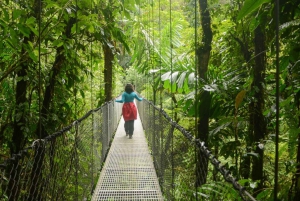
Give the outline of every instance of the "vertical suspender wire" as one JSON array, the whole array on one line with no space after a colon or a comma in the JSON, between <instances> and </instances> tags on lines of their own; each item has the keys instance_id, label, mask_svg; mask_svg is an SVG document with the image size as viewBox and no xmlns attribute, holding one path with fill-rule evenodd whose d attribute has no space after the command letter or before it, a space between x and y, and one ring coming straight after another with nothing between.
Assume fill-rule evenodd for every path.
<instances>
[{"instance_id":1,"label":"vertical suspender wire","mask_svg":"<svg viewBox=\"0 0 300 201\"><path fill-rule=\"evenodd\" d=\"M170 56L171 78L170 76L171 82L171 96L173 96L173 77L173 61L172 54L173 54L172 50L173 46L172 41L172 0L169 0L169 23L170 29L169 27L170 39ZM174 154L172 154L171 162L172 164L172 196L174 199L174 186L175 188L174 178L175 174L174 169ZM174 153L174 148L173 143L174 139L174 135L173 124L172 126L172 134L171 139L172 153ZM173 101L171 101L171 112L172 122L174 117L173 110Z\"/></svg>"},{"instance_id":2,"label":"vertical suspender wire","mask_svg":"<svg viewBox=\"0 0 300 201\"><path fill-rule=\"evenodd\" d=\"M150 37L152 41L150 58L151 60L151 65L152 73L151 71L152 77L152 85L153 83L152 90L153 99L153 103L155 106L157 102L156 95L155 83L154 74L154 63L155 65L154 49L155 44L154 37L154 0L150 0L151 2L151 26L152 30L150 30L152 33L152 38ZM153 152L156 156L156 149L155 149L156 145L155 137L156 131L155 127L156 121L155 115L156 111L154 107L152 107L151 116L152 114L151 121L150 119L152 128L151 138L149 139L151 144L151 150L155 150Z\"/></svg>"},{"instance_id":3,"label":"vertical suspender wire","mask_svg":"<svg viewBox=\"0 0 300 201\"><path fill-rule=\"evenodd\" d=\"M91 39L90 44L90 85L91 89L90 93L91 105L91 111L94 108L93 103L93 59L92 55L93 53L92 49L93 47L93 43ZM91 16L93 13L93 0L91 0Z\"/></svg>"},{"instance_id":4,"label":"vertical suspender wire","mask_svg":"<svg viewBox=\"0 0 300 201\"><path fill-rule=\"evenodd\" d=\"M138 82L137 77L137 73L136 71L138 70L134 70L135 80L135 90L140 89L139 85L141 84L139 83ZM137 19L138 23L138 26L140 26L140 12L141 14L140 9L141 3L139 0L138 5L138 15ZM140 29L138 29L138 36L141 36L140 35ZM138 37L137 36L138 43L140 39L139 37ZM141 92L140 90L139 93Z\"/></svg>"},{"instance_id":5,"label":"vertical suspender wire","mask_svg":"<svg viewBox=\"0 0 300 201\"><path fill-rule=\"evenodd\" d=\"M76 6L75 17L76 21L75 28L76 28L75 35L75 45L77 45L78 41L77 41L78 25L78 0L75 0L75 8ZM77 92L76 88L77 86L75 81L74 84L74 98L75 104L74 102L75 106L74 104L75 108L74 111L75 115L75 119L77 119ZM75 58L75 62L77 62L77 47L75 46L76 49L74 50L76 51Z\"/></svg>"},{"instance_id":6,"label":"vertical suspender wire","mask_svg":"<svg viewBox=\"0 0 300 201\"><path fill-rule=\"evenodd\" d=\"M280 73L279 60L279 54L280 50L279 41L279 12L280 14L279 7L279 0L274 0L275 2L275 8L276 28L276 122L275 141L275 173L274 180L275 178L274 185L274 201L277 201L278 181L278 170L279 152L278 154L279 144L279 106L279 77Z\"/></svg>"},{"instance_id":7,"label":"vertical suspender wire","mask_svg":"<svg viewBox=\"0 0 300 201\"><path fill-rule=\"evenodd\" d=\"M169 37L170 41L170 66L171 74L170 78L171 88L171 95L172 95L173 79L173 62L172 53L173 55L172 46L173 48L172 39L172 0L169 0L169 29L170 39ZM171 101L171 115L172 119L174 118L173 111L174 107L173 109L173 101Z\"/></svg>"},{"instance_id":8,"label":"vertical suspender wire","mask_svg":"<svg viewBox=\"0 0 300 201\"><path fill-rule=\"evenodd\" d=\"M150 48L149 39L150 27L149 29L150 25L149 26L150 22L150 7L149 9L150 4L150 0L148 0L147 11L148 9L147 16L147 33L146 37L147 51L147 68L148 70L151 61L150 60ZM148 94L150 94L149 89L150 88L148 87L147 94L148 99L150 99L150 95ZM148 78L149 76L146 77L147 87L148 85L149 86L149 80Z\"/></svg>"},{"instance_id":9,"label":"vertical suspender wire","mask_svg":"<svg viewBox=\"0 0 300 201\"><path fill-rule=\"evenodd\" d=\"M138 83L137 75L137 71L136 70L134 71L135 75L134 73L135 77L135 90L139 89L140 90L140 89L139 85L145 84L143 83ZM140 26L140 15L141 11L140 10L141 3L139 0L138 5L138 17L137 15L138 26ZM140 36L139 38L140 34L140 29L138 29L138 36L137 38L139 44ZM139 92L140 93L141 91L139 91Z\"/></svg>"},{"instance_id":10,"label":"vertical suspender wire","mask_svg":"<svg viewBox=\"0 0 300 201\"><path fill-rule=\"evenodd\" d=\"M163 106L162 100L162 96L161 81L161 74L162 66L161 51L162 53L161 48L161 40L162 42L161 37L161 1L159 0L158 3L159 3L158 7L159 11L158 15L159 13L159 45L160 43L159 48L159 76L160 82L159 80L160 84L159 83L160 90L160 106L161 110Z\"/></svg>"},{"instance_id":11,"label":"vertical suspender wire","mask_svg":"<svg viewBox=\"0 0 300 201\"><path fill-rule=\"evenodd\" d=\"M77 121L76 127L75 144L75 159L76 163L75 172L75 186L76 200L78 200L78 172L79 166L78 149L77 145L78 145L78 126L79 126ZM75 16L76 22L75 41L75 45L77 45L77 41L78 27L78 0L76 0L75 5L76 9ZM77 119L77 98L76 93L77 95L76 86L76 82L74 82L74 92L75 104L75 119ZM75 58L75 62L77 62L77 47L75 47L76 49L75 48L76 53Z\"/></svg>"},{"instance_id":12,"label":"vertical suspender wire","mask_svg":"<svg viewBox=\"0 0 300 201\"><path fill-rule=\"evenodd\" d=\"M152 14L151 12L152 18L151 17L152 21L152 61L151 59L152 63L152 68L154 71L154 49L155 43L154 38L155 40L154 33L154 4L153 0L152 1ZM155 72L152 72L152 76L153 88L154 89L153 92L153 97L154 95L153 100L155 101L153 101L156 106L157 101L156 96L155 84L154 73Z\"/></svg>"},{"instance_id":13,"label":"vertical suspender wire","mask_svg":"<svg viewBox=\"0 0 300 201\"><path fill-rule=\"evenodd\" d=\"M91 127L92 131L91 133L92 137L91 146L92 146L91 151L92 152L91 155L92 156L91 161L91 186L93 189L94 183L94 164L94 145L94 112L92 112L92 125L91 123L92 129ZM90 74L91 96L91 111L93 108L93 59L92 55L93 51L92 52L93 44L92 39L90 42ZM91 0L91 16L93 13L93 0Z\"/></svg>"},{"instance_id":14,"label":"vertical suspender wire","mask_svg":"<svg viewBox=\"0 0 300 201\"><path fill-rule=\"evenodd\" d=\"M197 34L198 34L197 27L197 21L198 23L197 16L197 0L194 0L194 5L195 3L194 10L194 18L195 16L194 25L194 41L195 55L194 59L195 65L194 70L195 76L194 74L195 80L195 93L194 97L195 101L194 105L195 115L194 119L195 121L195 138L197 138L198 134L198 103L197 99L198 91L198 73L197 66L198 62L197 53L197 45L198 41ZM196 178L198 178L197 173L197 166L198 162L197 151L197 147L195 143L194 148L195 164L195 174ZM198 195L196 181L195 182L195 190L196 200L198 200Z\"/></svg>"},{"instance_id":15,"label":"vertical suspender wire","mask_svg":"<svg viewBox=\"0 0 300 201\"><path fill-rule=\"evenodd\" d=\"M38 124L39 130L39 136L40 140L42 138L41 131L41 122L42 124L41 117L41 16L42 18L41 11L42 11L41 6L42 6L41 1L43 0L39 0L39 12L38 29L39 34L38 41L38 101L39 119L39 126Z\"/></svg>"},{"instance_id":16,"label":"vertical suspender wire","mask_svg":"<svg viewBox=\"0 0 300 201\"><path fill-rule=\"evenodd\" d=\"M161 1L159 0L158 3L159 4L158 6L159 14L158 12L159 22L159 71L159 82L161 82L161 72L162 68L161 61L161 25ZM157 153L159 153L160 161L159 161L161 168L161 169L165 168L163 166L163 162L164 158L162 157L163 133L164 133L163 130L165 129L160 129L159 136L159 144L158 149L161 150ZM161 111L163 109L162 98L162 89L160 89L160 107ZM163 185L162 182L164 180L162 177L162 170L161 170L160 169L159 176L160 181L159 181L161 186ZM161 113L159 116L159 121L162 128L163 124L162 126L161 115ZM164 188L161 188L163 193ZM158 86L161 87L161 84Z\"/></svg>"}]
</instances>

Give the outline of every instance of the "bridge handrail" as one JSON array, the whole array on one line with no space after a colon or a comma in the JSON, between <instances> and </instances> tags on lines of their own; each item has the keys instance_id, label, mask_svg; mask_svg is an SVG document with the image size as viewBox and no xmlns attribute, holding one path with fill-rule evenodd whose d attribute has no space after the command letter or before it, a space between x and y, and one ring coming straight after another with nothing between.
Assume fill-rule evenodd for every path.
<instances>
[{"instance_id":1,"label":"bridge handrail","mask_svg":"<svg viewBox=\"0 0 300 201\"><path fill-rule=\"evenodd\" d=\"M13 154L12 157L9 158L4 161L4 163L2 163L1 162L0 167L6 167L6 163L9 161L14 161L20 158L26 154L28 150L29 150L35 147L35 144L39 141L49 140L57 137L68 131L77 124L81 122L90 116L94 112L96 112L100 110L106 105L114 101L112 100L113 101L106 102L101 106L95 109L90 110L82 117L76 120L72 123L58 131L55 132L48 136L43 139L38 139L34 140L32 144L29 146L20 151L18 154Z\"/></svg>"},{"instance_id":2,"label":"bridge handrail","mask_svg":"<svg viewBox=\"0 0 300 201\"><path fill-rule=\"evenodd\" d=\"M41 200L45 199L56 200L79 200L79 196L83 199L87 199L91 196L97 176L108 151L111 140L121 117L121 109L122 105L117 103L113 99L98 108L90 110L86 114L69 125L50 135L42 139L36 139L28 146L18 153L3 161L0 165L0 200L4 199L11 200ZM55 178L60 178L56 182ZM78 178L83 179L79 182Z\"/></svg>"},{"instance_id":3,"label":"bridge handrail","mask_svg":"<svg viewBox=\"0 0 300 201\"><path fill-rule=\"evenodd\" d=\"M152 102L146 99L143 100L153 107L159 112L168 120L171 125L177 129L192 143L203 153L204 153L211 163L222 175L227 182L231 183L234 188L238 191L243 200L256 201L256 200L245 188L245 187L238 183L238 180L234 177L232 175L230 171L226 169L224 165L222 165L221 161L218 160L205 145L205 142L201 141L200 139L196 139L191 133L192 132L188 131L183 127L178 124L174 121L172 119L163 109L158 107Z\"/></svg>"}]
</instances>

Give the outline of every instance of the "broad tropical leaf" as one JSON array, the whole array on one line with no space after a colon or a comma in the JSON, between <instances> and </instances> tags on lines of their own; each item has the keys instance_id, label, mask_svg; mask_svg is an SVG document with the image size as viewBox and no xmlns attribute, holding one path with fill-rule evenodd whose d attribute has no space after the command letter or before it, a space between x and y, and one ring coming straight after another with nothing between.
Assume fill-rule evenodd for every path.
<instances>
[{"instance_id":1,"label":"broad tropical leaf","mask_svg":"<svg viewBox=\"0 0 300 201\"><path fill-rule=\"evenodd\" d=\"M237 19L240 20L257 9L263 4L266 3L270 2L272 0L246 0L243 7L242 8L238 15Z\"/></svg>"}]
</instances>

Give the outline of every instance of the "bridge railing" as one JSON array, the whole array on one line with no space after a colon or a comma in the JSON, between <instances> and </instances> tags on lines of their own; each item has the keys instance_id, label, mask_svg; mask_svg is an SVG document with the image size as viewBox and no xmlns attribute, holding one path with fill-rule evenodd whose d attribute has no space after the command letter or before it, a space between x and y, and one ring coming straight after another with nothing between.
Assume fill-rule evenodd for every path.
<instances>
[{"instance_id":1,"label":"bridge railing","mask_svg":"<svg viewBox=\"0 0 300 201\"><path fill-rule=\"evenodd\" d=\"M121 114L121 109L122 105L112 101L105 104L101 107L90 111L83 117L75 121L70 125L44 139L39 139L34 141L31 146L25 149L0 165L0 200L18 201L57 200L90 200L98 175L101 164L104 160L110 145L111 140L118 125Z\"/></svg>"},{"instance_id":2,"label":"bridge railing","mask_svg":"<svg viewBox=\"0 0 300 201\"><path fill-rule=\"evenodd\" d=\"M222 164L200 140L196 140L193 135L175 122L162 110L146 100L137 103L139 113L153 157L154 163L162 192L166 200L203 200L208 201L222 200L226 201L231 200L255 200L238 182Z\"/></svg>"}]
</instances>

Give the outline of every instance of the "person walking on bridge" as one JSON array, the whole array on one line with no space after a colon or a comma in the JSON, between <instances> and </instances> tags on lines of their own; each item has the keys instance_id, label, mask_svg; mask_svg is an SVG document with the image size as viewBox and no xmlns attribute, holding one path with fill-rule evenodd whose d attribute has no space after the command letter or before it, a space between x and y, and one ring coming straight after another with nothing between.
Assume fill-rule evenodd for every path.
<instances>
[{"instance_id":1,"label":"person walking on bridge","mask_svg":"<svg viewBox=\"0 0 300 201\"><path fill-rule=\"evenodd\" d=\"M134 120L138 119L137 118L137 109L134 102L135 97L138 101L142 101L144 99L139 97L138 96L134 91L134 88L132 84L127 84L125 87L125 92L122 93L122 99L120 100L114 100L119 103L124 103L122 109L122 114L125 122L124 126L126 134L127 137L129 134L129 139L131 139L133 134L134 128Z\"/></svg>"}]
</instances>

